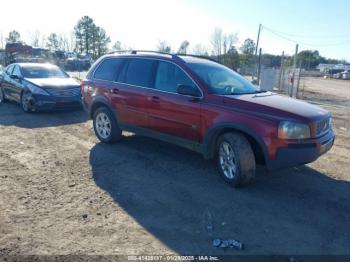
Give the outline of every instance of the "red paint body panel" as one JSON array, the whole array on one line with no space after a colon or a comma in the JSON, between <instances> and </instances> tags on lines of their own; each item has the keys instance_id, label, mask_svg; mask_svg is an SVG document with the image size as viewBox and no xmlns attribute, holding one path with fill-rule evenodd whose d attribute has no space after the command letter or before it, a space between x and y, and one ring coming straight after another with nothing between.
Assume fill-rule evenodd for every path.
<instances>
[{"instance_id":1,"label":"red paint body panel","mask_svg":"<svg viewBox=\"0 0 350 262\"><path fill-rule=\"evenodd\" d=\"M194 141L199 142L202 135L200 132L201 102L199 101L190 101L194 99L192 98L171 93L167 93L156 90L149 90L148 97L148 101L150 105L147 109L149 125L150 129L163 133Z\"/></svg>"},{"instance_id":2,"label":"red paint body panel","mask_svg":"<svg viewBox=\"0 0 350 262\"><path fill-rule=\"evenodd\" d=\"M228 124L238 124L240 132L248 131L248 135L256 138L265 153L265 161L277 159L278 149L287 148L294 145L301 146L314 143L318 149L323 141L316 137L316 122L329 116L328 112L316 106L291 98L271 93L224 96L210 93L208 87L189 68L186 63L163 56L147 55L147 59L170 61L178 65L188 74L201 90L203 97L195 99L191 97L147 88L112 82L93 80L93 70L99 62L91 69L83 85L90 85L92 88L83 94L84 105L91 111L95 100L106 101L116 114L118 119L121 123L144 128L164 134L198 143L205 146L211 129L217 126ZM285 120L299 122L310 126L312 139L296 140L284 140L278 138L278 126L280 122Z\"/></svg>"}]
</instances>

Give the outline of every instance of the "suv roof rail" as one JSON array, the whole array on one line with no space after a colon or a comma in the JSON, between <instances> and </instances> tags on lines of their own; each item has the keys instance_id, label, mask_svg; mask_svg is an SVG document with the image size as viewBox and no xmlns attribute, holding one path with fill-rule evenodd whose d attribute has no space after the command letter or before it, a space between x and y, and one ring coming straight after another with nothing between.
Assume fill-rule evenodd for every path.
<instances>
[{"instance_id":1,"label":"suv roof rail","mask_svg":"<svg viewBox=\"0 0 350 262\"><path fill-rule=\"evenodd\" d=\"M151 53L164 55L168 55L172 57L172 58L182 62L186 62L179 56L186 56L200 58L212 61L220 64L220 62L208 56L197 55L187 54L176 54L165 52L160 51L144 50L118 50L116 51L111 52L108 54L113 54L122 53L120 54L127 53L133 54L144 53Z\"/></svg>"},{"instance_id":2,"label":"suv roof rail","mask_svg":"<svg viewBox=\"0 0 350 262\"><path fill-rule=\"evenodd\" d=\"M217 60L208 56L201 55L187 54L177 54L183 56L187 56L191 57L200 58L212 61L220 64L221 63Z\"/></svg>"},{"instance_id":3,"label":"suv roof rail","mask_svg":"<svg viewBox=\"0 0 350 262\"><path fill-rule=\"evenodd\" d=\"M172 56L173 54L165 52L159 51L143 50L116 50L118 51L113 51L108 54L121 53L128 53L132 54L143 53L152 53L159 54L168 55Z\"/></svg>"},{"instance_id":4,"label":"suv roof rail","mask_svg":"<svg viewBox=\"0 0 350 262\"><path fill-rule=\"evenodd\" d=\"M114 51L109 53L109 54L122 53L120 54L127 53L133 54L144 53L159 54L164 55L168 55L172 57L172 58L182 62L186 62L182 59L176 54L165 52L160 51L144 50L117 50L119 51Z\"/></svg>"}]
</instances>

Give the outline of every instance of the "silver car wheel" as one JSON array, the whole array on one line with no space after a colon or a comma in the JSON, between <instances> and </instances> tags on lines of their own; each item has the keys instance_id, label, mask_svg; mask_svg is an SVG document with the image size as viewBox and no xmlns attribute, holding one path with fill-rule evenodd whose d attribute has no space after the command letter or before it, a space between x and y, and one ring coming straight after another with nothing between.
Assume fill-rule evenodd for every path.
<instances>
[{"instance_id":1,"label":"silver car wheel","mask_svg":"<svg viewBox=\"0 0 350 262\"><path fill-rule=\"evenodd\" d=\"M219 150L219 158L220 164L222 171L224 174L228 179L232 179L235 177L237 169L236 161L234 152L231 145L227 142L225 141L221 143Z\"/></svg>"},{"instance_id":2,"label":"silver car wheel","mask_svg":"<svg viewBox=\"0 0 350 262\"><path fill-rule=\"evenodd\" d=\"M30 103L31 95L28 93L24 93L22 97L21 102L22 107L25 112L29 111Z\"/></svg>"},{"instance_id":3,"label":"silver car wheel","mask_svg":"<svg viewBox=\"0 0 350 262\"><path fill-rule=\"evenodd\" d=\"M0 103L3 102L4 98L4 96L2 88L0 86Z\"/></svg>"},{"instance_id":4,"label":"silver car wheel","mask_svg":"<svg viewBox=\"0 0 350 262\"><path fill-rule=\"evenodd\" d=\"M102 112L96 116L96 122L95 124L96 130L98 134L101 138L106 139L111 135L111 122L107 114L106 114Z\"/></svg>"}]
</instances>

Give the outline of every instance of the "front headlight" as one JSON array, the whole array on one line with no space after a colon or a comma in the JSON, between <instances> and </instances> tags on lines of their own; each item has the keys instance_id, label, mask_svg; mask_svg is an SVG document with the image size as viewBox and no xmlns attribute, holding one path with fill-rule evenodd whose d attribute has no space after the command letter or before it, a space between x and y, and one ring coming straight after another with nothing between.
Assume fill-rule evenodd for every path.
<instances>
[{"instance_id":1,"label":"front headlight","mask_svg":"<svg viewBox=\"0 0 350 262\"><path fill-rule=\"evenodd\" d=\"M334 121L333 121L332 117L329 117L329 128L333 130Z\"/></svg>"},{"instance_id":2,"label":"front headlight","mask_svg":"<svg viewBox=\"0 0 350 262\"><path fill-rule=\"evenodd\" d=\"M310 129L308 125L305 124L288 121L283 121L279 123L278 133L278 137L284 139L304 139L309 138L311 137L310 133Z\"/></svg>"},{"instance_id":3,"label":"front headlight","mask_svg":"<svg viewBox=\"0 0 350 262\"><path fill-rule=\"evenodd\" d=\"M30 91L33 94L42 95L49 96L50 94L41 88L36 86L32 84L27 84L26 86Z\"/></svg>"}]
</instances>

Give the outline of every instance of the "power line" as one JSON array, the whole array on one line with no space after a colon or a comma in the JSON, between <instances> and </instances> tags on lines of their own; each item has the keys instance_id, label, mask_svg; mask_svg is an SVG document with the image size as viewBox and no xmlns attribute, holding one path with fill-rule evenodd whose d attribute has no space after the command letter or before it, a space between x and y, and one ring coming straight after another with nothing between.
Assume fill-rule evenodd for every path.
<instances>
[{"instance_id":1,"label":"power line","mask_svg":"<svg viewBox=\"0 0 350 262\"><path fill-rule=\"evenodd\" d=\"M308 39L315 38L321 38L319 39L326 38L345 38L350 37L350 32L345 34L333 35L305 35L293 34L287 33L280 31L276 30L272 30L275 32L281 35L300 38L310 38ZM263 27L267 28L266 26Z\"/></svg>"},{"instance_id":2,"label":"power line","mask_svg":"<svg viewBox=\"0 0 350 262\"><path fill-rule=\"evenodd\" d=\"M345 41L336 43L321 44L317 44L311 43L303 42L296 40L293 39L285 36L281 34L276 31L269 28L265 26L263 26L263 30L264 29L277 36L290 42L296 43L296 44L298 43L306 46L319 47L336 46L350 44L350 40ZM350 35L349 36L350 38Z\"/></svg>"}]
</instances>

